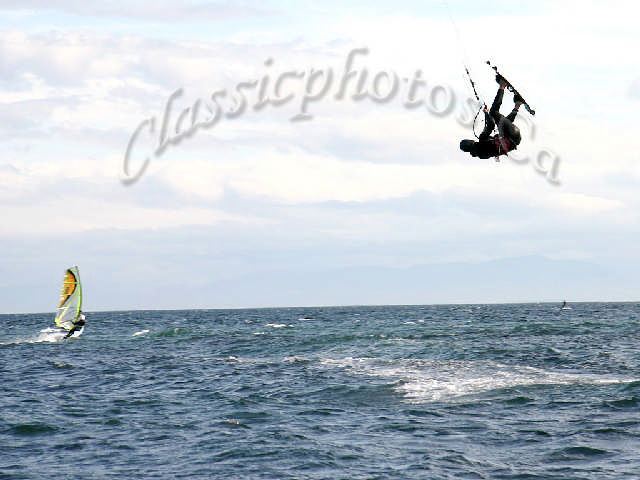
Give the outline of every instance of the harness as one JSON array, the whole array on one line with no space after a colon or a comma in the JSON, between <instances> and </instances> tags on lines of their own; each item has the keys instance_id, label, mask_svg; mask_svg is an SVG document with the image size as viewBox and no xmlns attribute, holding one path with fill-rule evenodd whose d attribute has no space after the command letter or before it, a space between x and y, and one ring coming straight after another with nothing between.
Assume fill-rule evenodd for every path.
<instances>
[{"instance_id":1,"label":"harness","mask_svg":"<svg viewBox=\"0 0 640 480\"><path fill-rule=\"evenodd\" d=\"M498 156L505 154L512 150L515 150L516 146L509 138L498 135L495 135L493 138L494 144L498 152Z\"/></svg>"},{"instance_id":2,"label":"harness","mask_svg":"<svg viewBox=\"0 0 640 480\"><path fill-rule=\"evenodd\" d=\"M517 145L507 137L503 137L499 135L492 136L492 141L495 146L497 151L497 155L495 157L496 162L500 161L499 157L506 154L511 151L517 149Z\"/></svg>"}]
</instances>

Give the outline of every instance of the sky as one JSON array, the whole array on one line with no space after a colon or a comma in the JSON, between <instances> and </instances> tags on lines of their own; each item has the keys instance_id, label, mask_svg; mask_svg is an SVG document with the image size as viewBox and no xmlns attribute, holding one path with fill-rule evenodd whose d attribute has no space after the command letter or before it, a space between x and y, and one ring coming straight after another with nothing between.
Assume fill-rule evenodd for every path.
<instances>
[{"instance_id":1,"label":"sky","mask_svg":"<svg viewBox=\"0 0 640 480\"><path fill-rule=\"evenodd\" d=\"M640 165L637 112L640 102L640 63L632 48L640 43L637 2L568 1L324 1L298 0L81 2L76 0L2 0L0 8L0 313L54 311L64 269L78 264L84 284L86 310L212 308L354 304L573 301L639 301ZM497 86L485 61L490 59L514 82L536 110L535 118L523 111L517 117L525 138L513 157L501 161L473 159L457 149L460 139L474 137L467 120L472 92L462 65L468 65L483 101L490 102ZM285 71L291 73L279 92L290 100L256 107L259 81L274 100L275 84ZM341 99L339 92L351 53L353 74ZM363 98L355 98L358 76L367 71ZM408 87L417 74L425 82L411 98ZM398 79L397 94L382 102L394 76ZM211 124L185 135L191 120ZM507 94L502 111L514 105ZM408 106L408 98L425 102Z\"/></svg>"}]
</instances>

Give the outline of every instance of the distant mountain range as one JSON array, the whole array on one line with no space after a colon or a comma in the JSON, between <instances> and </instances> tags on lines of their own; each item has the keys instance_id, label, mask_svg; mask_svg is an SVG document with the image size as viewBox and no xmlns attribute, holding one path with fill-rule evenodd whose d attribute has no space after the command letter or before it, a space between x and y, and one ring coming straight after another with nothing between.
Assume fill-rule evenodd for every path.
<instances>
[{"instance_id":1,"label":"distant mountain range","mask_svg":"<svg viewBox=\"0 0 640 480\"><path fill-rule=\"evenodd\" d=\"M528 256L473 263L451 263L431 264L402 268L371 266L320 269L270 270L235 276L230 272L200 270L191 277L170 272L159 277L154 273L137 271L133 264L131 272L119 270L88 270L84 277L86 310L176 309L349 305L468 303L498 303L584 301L640 301L640 282L635 265L606 266L581 261L557 260L536 256ZM0 303L3 312L54 311L58 285L29 284L27 278L12 290L7 284L0 294Z\"/></svg>"},{"instance_id":2,"label":"distant mountain range","mask_svg":"<svg viewBox=\"0 0 640 480\"><path fill-rule=\"evenodd\" d=\"M316 271L271 271L249 276L243 276L197 288L203 297L199 303L206 298L210 306L282 306L386 304L473 303L499 303L553 301L623 301L640 299L640 282L632 269L617 269L580 261L555 260L542 257L530 256L475 263L446 263L415 266L407 268L357 267Z\"/></svg>"}]
</instances>

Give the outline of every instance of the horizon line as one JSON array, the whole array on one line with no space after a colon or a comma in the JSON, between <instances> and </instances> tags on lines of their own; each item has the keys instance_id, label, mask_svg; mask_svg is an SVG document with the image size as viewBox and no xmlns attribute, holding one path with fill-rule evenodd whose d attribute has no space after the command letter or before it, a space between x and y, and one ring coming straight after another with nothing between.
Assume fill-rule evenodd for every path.
<instances>
[{"instance_id":1,"label":"horizon line","mask_svg":"<svg viewBox=\"0 0 640 480\"><path fill-rule=\"evenodd\" d=\"M472 306L497 305L548 305L561 304L564 300L541 301L499 302L457 302L414 304L409 303L371 304L320 305L267 306L244 307L178 308L147 308L125 309L103 310L81 310L85 313L111 313L134 312L169 312L192 311L214 311L237 310L256 310L297 309L346 308L369 307L424 307L447 306L463 306L467 305ZM568 304L625 304L640 303L640 300L582 300L578 301L567 301ZM55 315L55 310L46 312L2 312L0 315Z\"/></svg>"}]
</instances>

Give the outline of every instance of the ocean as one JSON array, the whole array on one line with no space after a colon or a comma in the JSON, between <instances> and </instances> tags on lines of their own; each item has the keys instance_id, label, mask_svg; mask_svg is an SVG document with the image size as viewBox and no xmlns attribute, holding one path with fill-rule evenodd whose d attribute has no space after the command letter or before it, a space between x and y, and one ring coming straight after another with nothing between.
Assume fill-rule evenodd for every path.
<instances>
[{"instance_id":1,"label":"ocean","mask_svg":"<svg viewBox=\"0 0 640 480\"><path fill-rule=\"evenodd\" d=\"M0 479L23 479L407 479L640 479L640 303L580 303L565 311L553 304L343 307L224 310L88 312L86 329L81 338L55 342L43 329L51 325L53 314L0 315L4 328L0 335Z\"/></svg>"}]
</instances>

